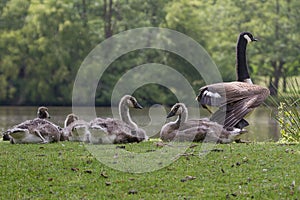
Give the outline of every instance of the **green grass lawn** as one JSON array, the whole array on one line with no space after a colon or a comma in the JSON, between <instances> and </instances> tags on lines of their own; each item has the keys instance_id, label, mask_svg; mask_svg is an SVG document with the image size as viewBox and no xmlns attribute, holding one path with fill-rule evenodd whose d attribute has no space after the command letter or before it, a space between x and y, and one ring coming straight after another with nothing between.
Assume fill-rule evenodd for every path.
<instances>
[{"instance_id":1,"label":"green grass lawn","mask_svg":"<svg viewBox=\"0 0 300 200\"><path fill-rule=\"evenodd\" d=\"M2 141L0 146L2 150L0 154L1 160L0 199L131 199L253 199L297 199L300 195L300 145L281 145L273 143L261 143L216 145L212 151L204 156L198 157L201 150L201 144L188 149L185 154L181 154L178 159L171 164L157 171L137 174L114 170L102 164L80 143L64 142L40 145L13 145ZM157 147L154 142L144 142L137 144L130 144L124 145L126 150L142 153L161 149L163 147Z\"/></svg>"}]
</instances>

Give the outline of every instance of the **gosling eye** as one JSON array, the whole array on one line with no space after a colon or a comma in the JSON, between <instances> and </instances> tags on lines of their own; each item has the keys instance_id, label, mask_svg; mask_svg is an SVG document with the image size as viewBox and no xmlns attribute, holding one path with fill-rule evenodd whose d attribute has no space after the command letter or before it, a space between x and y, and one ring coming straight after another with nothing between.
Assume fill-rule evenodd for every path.
<instances>
[{"instance_id":1,"label":"gosling eye","mask_svg":"<svg viewBox=\"0 0 300 200\"><path fill-rule=\"evenodd\" d=\"M130 100L133 104L137 101L135 99L131 97Z\"/></svg>"}]
</instances>

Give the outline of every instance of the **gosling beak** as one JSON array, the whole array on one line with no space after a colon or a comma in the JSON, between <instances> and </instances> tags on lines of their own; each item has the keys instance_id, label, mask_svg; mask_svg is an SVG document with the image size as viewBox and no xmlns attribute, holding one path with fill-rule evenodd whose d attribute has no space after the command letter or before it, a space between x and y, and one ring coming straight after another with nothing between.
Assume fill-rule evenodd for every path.
<instances>
[{"instance_id":1,"label":"gosling beak","mask_svg":"<svg viewBox=\"0 0 300 200\"><path fill-rule=\"evenodd\" d=\"M134 108L141 109L143 108L137 101L134 105Z\"/></svg>"},{"instance_id":2,"label":"gosling beak","mask_svg":"<svg viewBox=\"0 0 300 200\"><path fill-rule=\"evenodd\" d=\"M172 109L168 114L166 118L169 118L174 116L175 114L175 113Z\"/></svg>"}]
</instances>

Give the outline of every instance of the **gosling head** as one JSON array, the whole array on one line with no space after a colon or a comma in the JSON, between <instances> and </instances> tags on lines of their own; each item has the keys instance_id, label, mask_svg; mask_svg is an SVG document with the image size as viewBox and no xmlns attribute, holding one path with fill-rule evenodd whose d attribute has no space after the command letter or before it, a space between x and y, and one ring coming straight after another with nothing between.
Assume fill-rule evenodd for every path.
<instances>
[{"instance_id":1,"label":"gosling head","mask_svg":"<svg viewBox=\"0 0 300 200\"><path fill-rule=\"evenodd\" d=\"M239 40L243 39L246 40L247 43L254 42L252 41L257 41L256 37L255 39L254 36L249 32L242 32L241 34L240 32Z\"/></svg>"},{"instance_id":2,"label":"gosling head","mask_svg":"<svg viewBox=\"0 0 300 200\"><path fill-rule=\"evenodd\" d=\"M123 97L126 101L128 106L134 108L138 109L142 109L143 108L138 102L135 97L128 95L126 95Z\"/></svg>"},{"instance_id":3,"label":"gosling head","mask_svg":"<svg viewBox=\"0 0 300 200\"><path fill-rule=\"evenodd\" d=\"M176 103L171 109L167 116L167 118L173 117L173 116L182 114L185 108L186 108L184 104L182 103Z\"/></svg>"},{"instance_id":4,"label":"gosling head","mask_svg":"<svg viewBox=\"0 0 300 200\"><path fill-rule=\"evenodd\" d=\"M41 119L51 118L50 117L50 116L48 112L48 108L46 107L42 107L44 106L40 107L39 106L37 113L37 117Z\"/></svg>"},{"instance_id":5,"label":"gosling head","mask_svg":"<svg viewBox=\"0 0 300 200\"><path fill-rule=\"evenodd\" d=\"M64 122L64 127L66 127L75 121L79 119L78 116L72 113L68 115L67 116Z\"/></svg>"}]
</instances>

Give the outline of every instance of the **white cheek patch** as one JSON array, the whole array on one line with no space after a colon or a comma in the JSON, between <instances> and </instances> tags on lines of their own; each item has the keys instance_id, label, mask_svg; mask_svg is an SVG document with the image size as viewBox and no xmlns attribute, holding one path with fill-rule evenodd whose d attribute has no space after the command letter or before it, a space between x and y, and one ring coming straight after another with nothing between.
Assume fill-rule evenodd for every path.
<instances>
[{"instance_id":1,"label":"white cheek patch","mask_svg":"<svg viewBox=\"0 0 300 200\"><path fill-rule=\"evenodd\" d=\"M214 93L210 91L205 91L204 94L206 96L208 96L212 98L221 98L221 95L218 93Z\"/></svg>"},{"instance_id":2,"label":"white cheek patch","mask_svg":"<svg viewBox=\"0 0 300 200\"><path fill-rule=\"evenodd\" d=\"M249 43L252 41L250 37L246 34L245 36L244 34L244 37L247 41Z\"/></svg>"},{"instance_id":3,"label":"white cheek patch","mask_svg":"<svg viewBox=\"0 0 300 200\"><path fill-rule=\"evenodd\" d=\"M128 106L130 107L134 107L133 102L132 101L128 99L127 102Z\"/></svg>"},{"instance_id":4,"label":"white cheek patch","mask_svg":"<svg viewBox=\"0 0 300 200\"><path fill-rule=\"evenodd\" d=\"M179 107L176 112L177 116L178 115L182 113L182 107Z\"/></svg>"}]
</instances>

